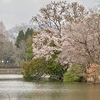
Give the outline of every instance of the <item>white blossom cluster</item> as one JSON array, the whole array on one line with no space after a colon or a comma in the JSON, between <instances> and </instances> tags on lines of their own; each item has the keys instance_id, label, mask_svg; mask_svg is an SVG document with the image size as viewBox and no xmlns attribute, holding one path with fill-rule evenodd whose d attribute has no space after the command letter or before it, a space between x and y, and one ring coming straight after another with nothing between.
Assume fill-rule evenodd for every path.
<instances>
[{"instance_id":1,"label":"white blossom cluster","mask_svg":"<svg viewBox=\"0 0 100 100\"><path fill-rule=\"evenodd\" d=\"M62 51L63 46L66 45L66 40L65 42L66 38L65 36L61 37L59 36L59 32L57 30L53 29L48 29L50 30L45 31L47 30L42 31L38 34L35 36L34 35L33 42L33 46L32 44L33 48L34 58L43 57L45 57L47 59L51 58L51 55L54 54L54 51ZM50 45L52 42L53 40L53 43L56 45L54 46Z\"/></svg>"}]
</instances>

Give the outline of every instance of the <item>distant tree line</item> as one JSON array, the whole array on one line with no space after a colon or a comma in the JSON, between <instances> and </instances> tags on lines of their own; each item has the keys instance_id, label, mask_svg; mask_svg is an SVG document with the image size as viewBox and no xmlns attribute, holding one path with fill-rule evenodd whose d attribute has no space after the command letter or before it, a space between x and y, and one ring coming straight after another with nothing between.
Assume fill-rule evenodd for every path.
<instances>
[{"instance_id":1,"label":"distant tree line","mask_svg":"<svg viewBox=\"0 0 100 100\"><path fill-rule=\"evenodd\" d=\"M9 65L7 64L11 65L15 65L20 66L20 65L23 61L30 60L31 60L33 56L32 47L32 36L34 32L32 28L27 28L26 32L24 34L23 30L19 30L18 36L16 37L15 41L16 42L12 41L12 37L10 37L11 35L5 28L3 22L0 23L1 24L3 25L0 25L1 32L0 35L0 64L3 65Z\"/></svg>"}]
</instances>

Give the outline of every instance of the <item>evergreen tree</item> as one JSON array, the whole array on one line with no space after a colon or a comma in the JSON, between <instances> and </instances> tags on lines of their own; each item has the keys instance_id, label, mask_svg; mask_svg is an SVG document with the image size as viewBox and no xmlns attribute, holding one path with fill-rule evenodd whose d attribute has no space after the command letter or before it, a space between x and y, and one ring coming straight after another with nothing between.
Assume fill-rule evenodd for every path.
<instances>
[{"instance_id":1,"label":"evergreen tree","mask_svg":"<svg viewBox=\"0 0 100 100\"><path fill-rule=\"evenodd\" d=\"M21 46L19 46L21 42L21 41L25 39L25 36L23 30L19 31L19 34L18 35L15 43L16 47L20 48L19 47Z\"/></svg>"},{"instance_id":2,"label":"evergreen tree","mask_svg":"<svg viewBox=\"0 0 100 100\"><path fill-rule=\"evenodd\" d=\"M24 59L24 61L31 60L32 60L33 56L32 47L33 40L32 42L33 37L32 39L33 31L33 29L28 28L26 32L24 34L23 30L19 31L19 33L16 39L15 46L17 47L17 51L15 52L19 52L17 54L18 58L17 56L16 61L18 61L19 64L19 60L21 63ZM19 57L19 55L20 55L20 56Z\"/></svg>"},{"instance_id":3,"label":"evergreen tree","mask_svg":"<svg viewBox=\"0 0 100 100\"><path fill-rule=\"evenodd\" d=\"M34 33L32 28L30 29L29 27L25 33L25 41L27 42L27 46L26 53L27 60L32 60L33 56L32 47L33 40L32 42L33 38L32 36L33 34Z\"/></svg>"},{"instance_id":4,"label":"evergreen tree","mask_svg":"<svg viewBox=\"0 0 100 100\"><path fill-rule=\"evenodd\" d=\"M30 35L31 37L33 33L33 29L28 28L26 32L25 33L25 40L27 40Z\"/></svg>"},{"instance_id":5,"label":"evergreen tree","mask_svg":"<svg viewBox=\"0 0 100 100\"><path fill-rule=\"evenodd\" d=\"M32 42L33 38L34 37L29 37L27 40L27 47L26 54L27 60L32 60L33 56L33 53L32 48L33 50L32 46L33 40Z\"/></svg>"}]
</instances>

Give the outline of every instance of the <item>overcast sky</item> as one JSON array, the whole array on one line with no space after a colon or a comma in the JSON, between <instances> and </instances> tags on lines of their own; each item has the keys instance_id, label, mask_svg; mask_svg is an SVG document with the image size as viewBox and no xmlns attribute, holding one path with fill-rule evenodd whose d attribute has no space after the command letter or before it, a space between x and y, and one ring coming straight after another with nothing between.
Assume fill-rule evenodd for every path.
<instances>
[{"instance_id":1,"label":"overcast sky","mask_svg":"<svg viewBox=\"0 0 100 100\"><path fill-rule=\"evenodd\" d=\"M39 13L39 9L47 4L48 4L52 1L61 1L59 0L0 0L0 21L2 21L6 27L6 29L8 29L14 27L16 25L20 25L22 23L27 23L31 20L32 16L34 16ZM94 6L98 4L98 2L97 2L98 0L67 0L65 1L72 2L76 2L76 1L80 4L84 5L86 8Z\"/></svg>"}]
</instances>

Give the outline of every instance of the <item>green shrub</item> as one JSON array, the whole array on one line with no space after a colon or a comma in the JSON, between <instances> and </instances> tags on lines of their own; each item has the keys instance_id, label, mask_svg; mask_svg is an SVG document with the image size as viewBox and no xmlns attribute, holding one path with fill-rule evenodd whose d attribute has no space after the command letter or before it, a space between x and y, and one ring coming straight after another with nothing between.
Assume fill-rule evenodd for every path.
<instances>
[{"instance_id":1,"label":"green shrub","mask_svg":"<svg viewBox=\"0 0 100 100\"><path fill-rule=\"evenodd\" d=\"M37 58L33 60L28 62L24 62L22 66L23 68L23 76L25 80L33 80L34 78L37 79L41 79L41 76L45 73L46 69L46 63L45 58L41 57L43 58Z\"/></svg>"},{"instance_id":2,"label":"green shrub","mask_svg":"<svg viewBox=\"0 0 100 100\"><path fill-rule=\"evenodd\" d=\"M83 75L84 67L80 65L77 64L73 64L64 75L64 77L63 81L66 82L77 82L81 81L83 77L82 78Z\"/></svg>"},{"instance_id":3,"label":"green shrub","mask_svg":"<svg viewBox=\"0 0 100 100\"><path fill-rule=\"evenodd\" d=\"M46 59L42 57L43 58L37 58L31 61L25 62L24 62L22 66L23 68L23 75L24 79L28 81L32 80L36 79L34 80L38 79L39 80L43 78L41 76L44 74L49 74L51 76L50 79L61 80L62 80L64 72L65 72L64 67L65 66L63 66L59 63L55 61L53 60L55 59L49 59L47 62Z\"/></svg>"},{"instance_id":4,"label":"green shrub","mask_svg":"<svg viewBox=\"0 0 100 100\"><path fill-rule=\"evenodd\" d=\"M29 81L30 79L31 81L31 73L32 75L31 68L28 66L30 66L30 62L24 62L22 65L23 69L23 73L22 71L23 77L24 79Z\"/></svg>"},{"instance_id":5,"label":"green shrub","mask_svg":"<svg viewBox=\"0 0 100 100\"><path fill-rule=\"evenodd\" d=\"M64 72L66 72L64 70L64 66L63 66L59 63L53 60L54 59L49 59L48 62L47 69L47 73L51 76L50 79L58 80L62 80Z\"/></svg>"}]
</instances>

